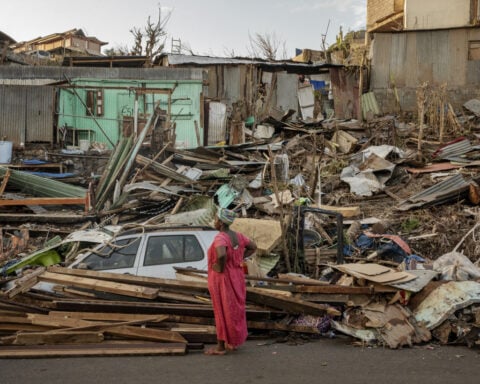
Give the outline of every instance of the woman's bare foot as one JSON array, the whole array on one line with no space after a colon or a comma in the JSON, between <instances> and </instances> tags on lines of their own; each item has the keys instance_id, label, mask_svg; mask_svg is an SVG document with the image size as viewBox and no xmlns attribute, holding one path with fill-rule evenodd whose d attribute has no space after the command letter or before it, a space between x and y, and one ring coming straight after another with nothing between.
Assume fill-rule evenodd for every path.
<instances>
[{"instance_id":1,"label":"woman's bare foot","mask_svg":"<svg viewBox=\"0 0 480 384\"><path fill-rule=\"evenodd\" d=\"M205 350L204 354L209 355L224 355L228 352L227 351L226 349L220 350L216 347L213 347L206 350Z\"/></svg>"}]
</instances>

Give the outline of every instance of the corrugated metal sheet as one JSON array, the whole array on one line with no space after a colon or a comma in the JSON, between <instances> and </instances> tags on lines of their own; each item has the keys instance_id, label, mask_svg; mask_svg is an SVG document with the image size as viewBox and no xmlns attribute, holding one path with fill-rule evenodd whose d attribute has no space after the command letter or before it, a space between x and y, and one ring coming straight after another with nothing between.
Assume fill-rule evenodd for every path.
<instances>
[{"instance_id":1,"label":"corrugated metal sheet","mask_svg":"<svg viewBox=\"0 0 480 384\"><path fill-rule=\"evenodd\" d=\"M373 92L369 92L367 93L366 93L361 96L362 110L363 117L366 118L370 113L373 115L380 115L380 109L377 102L375 95Z\"/></svg>"},{"instance_id":2,"label":"corrugated metal sheet","mask_svg":"<svg viewBox=\"0 0 480 384\"><path fill-rule=\"evenodd\" d=\"M432 154L432 158L441 159L446 159L451 160L468 162L468 159L462 159L461 156L467 153L473 149L471 143L468 139L464 139L450 144L446 145L439 149L434 153Z\"/></svg>"},{"instance_id":3,"label":"corrugated metal sheet","mask_svg":"<svg viewBox=\"0 0 480 384\"><path fill-rule=\"evenodd\" d=\"M55 89L51 87L44 87L31 86L25 87L26 97L26 138L25 142L46 142L53 143L54 137L54 121L55 99Z\"/></svg>"},{"instance_id":4,"label":"corrugated metal sheet","mask_svg":"<svg viewBox=\"0 0 480 384\"><path fill-rule=\"evenodd\" d=\"M0 114L0 135L2 139L4 138L9 141L11 141L15 144L19 144L21 142L25 142L25 118L26 114L25 103L25 92L22 86L4 86L0 88L0 111L3 111Z\"/></svg>"},{"instance_id":5,"label":"corrugated metal sheet","mask_svg":"<svg viewBox=\"0 0 480 384\"><path fill-rule=\"evenodd\" d=\"M438 183L415 195L410 197L404 202L398 206L398 210L405 211L414 208L438 204L438 203L452 200L456 198L460 198L461 194L466 191L471 183L471 181L466 181L461 174L457 174L443 181Z\"/></svg>"},{"instance_id":6,"label":"corrugated metal sheet","mask_svg":"<svg viewBox=\"0 0 480 384\"><path fill-rule=\"evenodd\" d=\"M209 114L208 137L208 145L215 145L215 144L226 140L226 129L227 115L226 104L219 102L209 102Z\"/></svg>"},{"instance_id":7,"label":"corrugated metal sheet","mask_svg":"<svg viewBox=\"0 0 480 384\"><path fill-rule=\"evenodd\" d=\"M243 98L242 85L241 87L242 78L244 79L241 72L240 67L237 66L233 67L224 67L223 92L223 101L230 105L238 100L242 100ZM242 69L245 70L245 68Z\"/></svg>"},{"instance_id":8,"label":"corrugated metal sheet","mask_svg":"<svg viewBox=\"0 0 480 384\"><path fill-rule=\"evenodd\" d=\"M480 62L468 60L468 41L480 39L480 28L475 28L462 29L406 32L398 33L379 33L375 34L373 50L371 88L376 89L388 89L393 81L397 87L410 87L415 88L420 84L426 81L438 84L446 83L450 86L463 86L471 85L472 80L477 81L473 84L478 84L480 79Z\"/></svg>"},{"instance_id":9,"label":"corrugated metal sheet","mask_svg":"<svg viewBox=\"0 0 480 384\"><path fill-rule=\"evenodd\" d=\"M0 66L0 84L7 81L16 81L20 80L26 83L33 81L39 82L43 80L56 81L64 81L66 76L71 79L78 78L107 79L133 79L156 80L197 80L201 81L203 78L203 69L195 68L98 68L76 67L66 67L30 66L26 67Z\"/></svg>"},{"instance_id":10,"label":"corrugated metal sheet","mask_svg":"<svg viewBox=\"0 0 480 384\"><path fill-rule=\"evenodd\" d=\"M53 120L54 118L54 108L55 102L54 98L55 90L51 87L24 86L16 85L11 85L7 86L0 86L0 109L2 112L0 115L0 136L5 137L10 141L17 145L21 143L32 142L53 142L54 128Z\"/></svg>"}]
</instances>

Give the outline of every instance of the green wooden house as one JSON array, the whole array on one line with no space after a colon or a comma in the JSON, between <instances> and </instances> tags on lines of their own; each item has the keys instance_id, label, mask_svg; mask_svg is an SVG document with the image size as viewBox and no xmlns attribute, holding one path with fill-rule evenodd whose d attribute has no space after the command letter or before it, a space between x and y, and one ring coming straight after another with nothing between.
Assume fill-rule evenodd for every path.
<instances>
[{"instance_id":1,"label":"green wooden house","mask_svg":"<svg viewBox=\"0 0 480 384\"><path fill-rule=\"evenodd\" d=\"M123 136L137 135L144 126L157 103L161 109L165 111L167 127L175 127L175 148L193 148L204 145L203 104L203 87L202 80L187 80L119 79L77 78L69 81L67 85L60 87L57 108L59 137L75 147L81 144L96 142L106 144L107 148L113 148Z\"/></svg>"}]
</instances>

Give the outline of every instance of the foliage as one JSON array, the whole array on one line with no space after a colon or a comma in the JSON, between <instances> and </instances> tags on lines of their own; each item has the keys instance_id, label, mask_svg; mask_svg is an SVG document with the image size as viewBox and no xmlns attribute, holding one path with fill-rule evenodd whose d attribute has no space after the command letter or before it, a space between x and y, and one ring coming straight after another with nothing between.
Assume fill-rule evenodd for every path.
<instances>
[{"instance_id":1,"label":"foliage","mask_svg":"<svg viewBox=\"0 0 480 384\"><path fill-rule=\"evenodd\" d=\"M162 14L162 8L159 5L157 22L152 21L150 16L148 17L146 26L143 28L133 27L130 31L134 37L134 45L130 52L131 55L144 55L151 60L157 55L163 52L167 33L166 30L166 26L171 16L171 11L167 11Z\"/></svg>"},{"instance_id":2,"label":"foliage","mask_svg":"<svg viewBox=\"0 0 480 384\"><path fill-rule=\"evenodd\" d=\"M411 232L419 227L420 223L419 219L414 217L409 217L401 223L401 227L403 231L407 233L411 233Z\"/></svg>"},{"instance_id":3,"label":"foliage","mask_svg":"<svg viewBox=\"0 0 480 384\"><path fill-rule=\"evenodd\" d=\"M249 33L249 45L246 49L251 57L259 57L268 60L272 61L276 60L278 55L280 55L280 49L282 48L283 52L281 56L285 58L286 54L285 41L280 41L280 40L275 33L264 33L266 34L255 33L252 37Z\"/></svg>"}]
</instances>

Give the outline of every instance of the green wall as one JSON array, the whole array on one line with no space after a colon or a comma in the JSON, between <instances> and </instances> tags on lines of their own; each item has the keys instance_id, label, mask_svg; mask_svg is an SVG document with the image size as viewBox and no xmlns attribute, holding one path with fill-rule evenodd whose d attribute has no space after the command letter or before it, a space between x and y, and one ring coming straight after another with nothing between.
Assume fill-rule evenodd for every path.
<instances>
[{"instance_id":1,"label":"green wall","mask_svg":"<svg viewBox=\"0 0 480 384\"><path fill-rule=\"evenodd\" d=\"M65 127L77 129L78 139L88 139L87 130L90 130L90 141L104 143L111 149L123 135L123 126L124 116L133 119L134 114L136 89L145 88L145 93L138 93L138 110L139 118L144 117L147 121L156 102L160 100L160 108L168 111L168 94L157 94L149 90L166 89L174 89L171 98L171 120L176 123L176 147L194 148L198 146L195 128L195 120L197 123L200 137L203 141L203 126L200 120L202 83L200 80L182 80L176 81L164 80L160 81L150 80L109 80L87 79L75 79L71 81L73 87L60 89L58 101L58 127ZM102 90L103 114L93 118L89 115L86 108L87 100L87 92Z\"/></svg>"}]
</instances>

